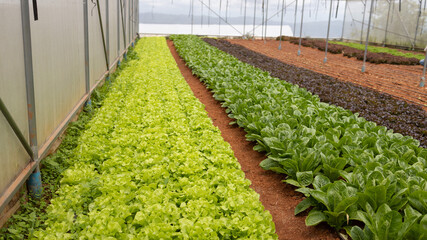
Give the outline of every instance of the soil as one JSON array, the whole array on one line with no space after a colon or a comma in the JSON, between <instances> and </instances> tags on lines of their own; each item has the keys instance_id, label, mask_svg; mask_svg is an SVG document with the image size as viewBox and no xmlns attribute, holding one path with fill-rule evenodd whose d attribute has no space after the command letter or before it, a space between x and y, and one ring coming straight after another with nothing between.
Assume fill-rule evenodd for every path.
<instances>
[{"instance_id":1,"label":"soil","mask_svg":"<svg viewBox=\"0 0 427 240\"><path fill-rule=\"evenodd\" d=\"M230 39L229 42L241 45L251 50L279 60L285 63L304 68L320 73L337 78L341 80L355 83L362 86L371 88L380 92L384 92L389 94L396 98L420 105L427 111L427 87L419 87L420 79L424 68L420 65L414 66L366 63L366 69L365 73L361 73L362 62L356 59L344 57L342 54L327 54L327 63L322 63L326 53L321 51L307 47L301 47L301 55L297 56L298 46L290 43L286 41L282 41L282 50L278 51L279 41L273 40L267 40L265 43L261 40L254 40Z\"/></svg>"},{"instance_id":2,"label":"soil","mask_svg":"<svg viewBox=\"0 0 427 240\"><path fill-rule=\"evenodd\" d=\"M172 41L168 41L168 45L174 58L182 74L192 90L195 96L205 105L205 109L212 120L214 125L219 128L224 139L229 143L245 174L246 178L252 182L251 186L260 196L260 200L264 206L271 214L276 227L276 232L281 240L289 239L296 240L314 239L319 240L340 239L336 231L324 223L314 227L307 227L305 224L305 214L294 216L294 210L297 204L304 198L302 194L296 192L294 187L282 182L285 176L271 171L263 170L258 164L267 157L263 154L253 150L254 143L246 141L246 132L241 128L235 125L228 125L232 120L228 116L220 102L214 99L213 95L199 79L193 75L191 71L185 64L184 60L180 58L176 51Z\"/></svg>"},{"instance_id":3,"label":"soil","mask_svg":"<svg viewBox=\"0 0 427 240\"><path fill-rule=\"evenodd\" d=\"M334 77L320 73L304 68L285 63L279 60L251 50L241 45L233 44L228 41L209 38L205 38L204 41L217 48L232 55L241 61L245 62L270 73L270 75L301 87L318 96L321 101L327 103L335 105L351 111L368 120L391 129L395 132L410 136L420 141L420 146L427 147L427 112L419 105L408 103L402 100L397 99L387 93L382 92L347 81L343 81Z\"/></svg>"}]
</instances>

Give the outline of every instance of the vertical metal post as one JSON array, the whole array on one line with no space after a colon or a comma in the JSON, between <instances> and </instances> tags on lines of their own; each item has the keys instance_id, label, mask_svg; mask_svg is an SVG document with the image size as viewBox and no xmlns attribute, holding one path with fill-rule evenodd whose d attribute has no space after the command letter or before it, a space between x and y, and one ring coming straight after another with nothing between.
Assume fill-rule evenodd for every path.
<instances>
[{"instance_id":1,"label":"vertical metal post","mask_svg":"<svg viewBox=\"0 0 427 240\"><path fill-rule=\"evenodd\" d=\"M300 32L299 42L298 55L299 57L301 53L301 46L302 34L303 22L304 10L305 0L303 0L302 10L301 15Z\"/></svg>"},{"instance_id":2,"label":"vertical metal post","mask_svg":"<svg viewBox=\"0 0 427 240\"><path fill-rule=\"evenodd\" d=\"M362 44L363 40L362 42L363 37L364 23L366 11L367 0L365 0L364 5L363 17L362 21L361 32L360 40L360 44ZM362 1L363 3L363 0Z\"/></svg>"},{"instance_id":3,"label":"vertical metal post","mask_svg":"<svg viewBox=\"0 0 427 240\"><path fill-rule=\"evenodd\" d=\"M120 0L117 0L117 56L120 56ZM120 59L118 62L118 66L120 63Z\"/></svg>"},{"instance_id":4,"label":"vertical metal post","mask_svg":"<svg viewBox=\"0 0 427 240\"><path fill-rule=\"evenodd\" d=\"M329 36L330 30L330 26L332 11L332 0L330 0L330 6L329 17L328 24L327 35L326 42L325 53L325 57L323 62L326 63L327 61L327 54L328 46Z\"/></svg>"},{"instance_id":5,"label":"vertical metal post","mask_svg":"<svg viewBox=\"0 0 427 240\"><path fill-rule=\"evenodd\" d=\"M261 36L264 41L264 5L265 1L263 0L262 1L262 27Z\"/></svg>"},{"instance_id":6,"label":"vertical metal post","mask_svg":"<svg viewBox=\"0 0 427 240\"><path fill-rule=\"evenodd\" d=\"M267 32L268 20L268 10L269 0L267 0L266 9L265 22L265 26L264 31L265 29L264 38L264 43L266 43Z\"/></svg>"},{"instance_id":7,"label":"vertical metal post","mask_svg":"<svg viewBox=\"0 0 427 240\"><path fill-rule=\"evenodd\" d=\"M412 49L413 51L416 45L417 33L418 35L419 22L421 14L422 6L422 1L420 0L419 12L417 20L417 23L415 31L414 40L414 44Z\"/></svg>"},{"instance_id":8,"label":"vertical metal post","mask_svg":"<svg viewBox=\"0 0 427 240\"><path fill-rule=\"evenodd\" d=\"M191 34L193 34L194 22L194 0L191 0Z\"/></svg>"},{"instance_id":9,"label":"vertical metal post","mask_svg":"<svg viewBox=\"0 0 427 240\"><path fill-rule=\"evenodd\" d=\"M374 3L374 0L371 0L370 15L369 13L368 27L366 39L365 46L364 59L363 61L362 72L365 72L365 67L367 52L369 39L370 27L372 15Z\"/></svg>"},{"instance_id":10,"label":"vertical metal post","mask_svg":"<svg viewBox=\"0 0 427 240\"><path fill-rule=\"evenodd\" d=\"M107 57L109 64L110 62L110 50L109 37L110 33L109 22L109 0L106 0L106 45Z\"/></svg>"},{"instance_id":11,"label":"vertical metal post","mask_svg":"<svg viewBox=\"0 0 427 240\"><path fill-rule=\"evenodd\" d=\"M34 85L33 64L32 48L31 33L30 14L29 7L29 1L21 0L21 14L22 28L23 40L24 60L25 70L26 86L27 108L28 115L29 135L30 145L32 152L32 161L38 161L37 127L36 120L35 97ZM27 182L30 195L36 199L40 199L42 195L42 186L41 181L40 170L38 165L34 172L30 176Z\"/></svg>"},{"instance_id":12,"label":"vertical metal post","mask_svg":"<svg viewBox=\"0 0 427 240\"><path fill-rule=\"evenodd\" d=\"M124 13L123 18L124 29L123 30L126 37L127 33L126 35L127 23L127 16L126 12L127 14L126 9L126 0L123 0L123 7L124 11L123 9ZM124 48L126 51L126 47L129 40L127 40L127 42L125 37L124 44Z\"/></svg>"},{"instance_id":13,"label":"vertical metal post","mask_svg":"<svg viewBox=\"0 0 427 240\"><path fill-rule=\"evenodd\" d=\"M243 38L245 38L245 34L246 34L245 30L246 24L246 16L247 4L247 0L245 0L244 14L244 18L243 31Z\"/></svg>"},{"instance_id":14,"label":"vertical metal post","mask_svg":"<svg viewBox=\"0 0 427 240\"><path fill-rule=\"evenodd\" d=\"M426 73L427 59L427 52L425 52L425 55L423 68L423 72L419 86L420 87L424 87L425 85L425 77Z\"/></svg>"},{"instance_id":15,"label":"vertical metal post","mask_svg":"<svg viewBox=\"0 0 427 240\"><path fill-rule=\"evenodd\" d=\"M219 23L218 22L219 26L219 37L221 34L221 12L222 4L222 0L220 0L219 9L219 15L218 19Z\"/></svg>"},{"instance_id":16,"label":"vertical metal post","mask_svg":"<svg viewBox=\"0 0 427 240\"><path fill-rule=\"evenodd\" d=\"M296 24L297 10L298 0L296 0L295 9L294 20L293 37L297 36L296 35Z\"/></svg>"},{"instance_id":17,"label":"vertical metal post","mask_svg":"<svg viewBox=\"0 0 427 240\"><path fill-rule=\"evenodd\" d=\"M253 26L253 36L252 40L254 40L255 36L255 28L256 14L256 0L255 0L254 5L254 11Z\"/></svg>"},{"instance_id":18,"label":"vertical metal post","mask_svg":"<svg viewBox=\"0 0 427 240\"><path fill-rule=\"evenodd\" d=\"M88 0L83 0L83 9L84 29L84 47L85 55L84 53L85 59L85 77L86 93L90 93L90 71L89 52L89 39L88 20ZM87 104L90 105L91 103L90 94L89 97Z\"/></svg>"},{"instance_id":19,"label":"vertical metal post","mask_svg":"<svg viewBox=\"0 0 427 240\"><path fill-rule=\"evenodd\" d=\"M278 49L281 50L282 46L282 30L283 24L284 8L284 0L282 0L281 18L280 33L279 35L280 41Z\"/></svg>"},{"instance_id":20,"label":"vertical metal post","mask_svg":"<svg viewBox=\"0 0 427 240\"><path fill-rule=\"evenodd\" d=\"M342 28L341 41L343 41L343 38L345 26L346 15L348 3L348 0L346 0L344 11L343 25Z\"/></svg>"},{"instance_id":21,"label":"vertical metal post","mask_svg":"<svg viewBox=\"0 0 427 240\"><path fill-rule=\"evenodd\" d=\"M388 1L389 5L387 16L386 25L384 37L384 41L382 46L385 47L387 35L388 32L389 20L391 5L392 5L391 2L391 0Z\"/></svg>"},{"instance_id":22,"label":"vertical metal post","mask_svg":"<svg viewBox=\"0 0 427 240\"><path fill-rule=\"evenodd\" d=\"M37 137L36 112L35 105L34 79L33 70L32 42L31 37L30 15L29 10L29 1L21 0L21 14L22 26L23 40L24 58L25 70L26 86L27 108L28 113L29 135L30 145L33 152L33 159L38 160Z\"/></svg>"}]
</instances>

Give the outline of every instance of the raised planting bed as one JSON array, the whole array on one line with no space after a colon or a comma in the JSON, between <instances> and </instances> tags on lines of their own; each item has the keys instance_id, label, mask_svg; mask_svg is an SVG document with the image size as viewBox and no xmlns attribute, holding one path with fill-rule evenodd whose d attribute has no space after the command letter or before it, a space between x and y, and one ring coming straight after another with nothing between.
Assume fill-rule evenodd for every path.
<instances>
[{"instance_id":1,"label":"raised planting bed","mask_svg":"<svg viewBox=\"0 0 427 240\"><path fill-rule=\"evenodd\" d=\"M297 191L305 194L306 198L295 208L295 215L310 209L305 223L310 226L325 222L339 230L344 228L353 239L422 239L426 236L424 227L427 221L427 173L427 150L418 146L418 142L410 137L402 136L339 107L320 102L319 98L304 89L273 77L266 72L244 63L229 55L211 46L194 36L173 36L172 38L178 51L187 64L214 93L216 99L222 101L230 117L235 118L235 123L246 130L248 140L257 142L255 149L266 153L268 158L260 164L263 168L286 174L288 183L298 187Z\"/></svg>"},{"instance_id":2,"label":"raised planting bed","mask_svg":"<svg viewBox=\"0 0 427 240\"><path fill-rule=\"evenodd\" d=\"M60 189L48 209L47 219L42 227L35 232L33 237L40 239L240 239L277 239L274 224L268 211L265 211L259 200L259 195L249 188L250 181L246 179L228 143L223 140L218 129L214 126L204 110L204 106L196 99L180 73L169 51L164 38L143 38L137 44L135 50L136 56L121 73L113 84L103 106L88 124L88 129L82 134L72 157L68 161L71 167L63 173Z\"/></svg>"},{"instance_id":3,"label":"raised planting bed","mask_svg":"<svg viewBox=\"0 0 427 240\"><path fill-rule=\"evenodd\" d=\"M399 49L395 49L386 47L372 46L368 46L368 51L374 53L387 53L395 56L399 56L409 58L416 58L420 60L425 58L425 55L421 53L412 51L406 51ZM361 50L365 50L365 44L346 42L332 41L331 43L350 47L355 48Z\"/></svg>"},{"instance_id":4,"label":"raised planting bed","mask_svg":"<svg viewBox=\"0 0 427 240\"><path fill-rule=\"evenodd\" d=\"M360 86L349 82L341 81L335 78L309 70L284 63L278 60L250 50L242 46L236 44L232 44L227 41L211 39L203 39L208 43L234 56L240 60L268 72L273 76L299 86L305 88L312 93L318 95L321 101L333 104L342 107L360 115L362 117L393 130L398 133L411 136L420 141L422 147L427 147L427 112L417 105L409 104L405 102L394 98L388 94L379 92L366 87Z\"/></svg>"},{"instance_id":5,"label":"raised planting bed","mask_svg":"<svg viewBox=\"0 0 427 240\"><path fill-rule=\"evenodd\" d=\"M415 65L419 64L419 59L414 57L397 56L389 53L383 52L374 52L368 51L366 58L366 61L372 63L379 64L383 63L387 64L404 65ZM342 54L348 57L354 57L359 60L364 60L364 50L352 47L346 45L336 44L329 42L328 45L328 52L335 54ZM303 38L301 41L301 45L307 47L315 48L325 52L326 46L326 41L317 39L310 39ZM293 38L289 41L294 44L299 44L299 39Z\"/></svg>"}]
</instances>

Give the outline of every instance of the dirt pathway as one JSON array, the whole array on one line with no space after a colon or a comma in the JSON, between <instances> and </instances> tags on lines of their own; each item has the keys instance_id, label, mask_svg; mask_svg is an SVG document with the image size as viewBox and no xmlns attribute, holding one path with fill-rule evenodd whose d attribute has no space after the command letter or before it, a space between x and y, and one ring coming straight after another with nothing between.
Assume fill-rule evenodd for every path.
<instances>
[{"instance_id":1,"label":"dirt pathway","mask_svg":"<svg viewBox=\"0 0 427 240\"><path fill-rule=\"evenodd\" d=\"M260 195L260 199L266 209L270 211L276 226L276 232L281 240L300 240L307 239L320 240L339 239L335 231L325 224L314 227L309 227L305 226L305 216L294 216L294 210L296 206L302 199L302 194L295 192L292 186L282 182L285 176L273 172L263 170L258 164L267 157L263 154L253 150L254 143L246 141L246 132L241 128L235 125L230 126L229 123L232 121L225 112L220 103L214 99L213 95L197 77L193 76L191 70L185 66L185 62L178 55L172 42L168 40L168 44L181 72L197 98L204 104L210 118L213 120L213 124L220 129L223 137L231 146L246 176L252 183L251 187Z\"/></svg>"}]
</instances>

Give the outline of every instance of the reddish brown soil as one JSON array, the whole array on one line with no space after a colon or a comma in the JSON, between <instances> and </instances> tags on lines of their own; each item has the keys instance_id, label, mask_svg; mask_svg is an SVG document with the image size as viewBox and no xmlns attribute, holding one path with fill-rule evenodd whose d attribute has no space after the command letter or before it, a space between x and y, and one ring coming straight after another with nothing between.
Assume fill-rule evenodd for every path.
<instances>
[{"instance_id":1,"label":"reddish brown soil","mask_svg":"<svg viewBox=\"0 0 427 240\"><path fill-rule=\"evenodd\" d=\"M191 70L186 66L184 61L178 55L172 42L168 41L171 52L176 61L181 72L196 97L204 104L209 116L213 121L213 124L220 129L223 137L231 146L246 176L252 183L251 187L260 195L260 199L266 209L270 211L276 227L276 232L281 240L287 239L291 240L316 239L339 239L337 234L329 227L325 223L314 227L309 227L305 226L305 216L294 216L294 210L297 204L303 199L303 195L295 191L292 186L282 182L285 176L269 171L263 170L258 164L267 157L263 154L253 150L254 143L246 141L246 132L235 125L230 126L229 123L233 120L229 118L224 109L218 101L214 99L213 95L197 77L193 76Z\"/></svg>"},{"instance_id":2,"label":"reddish brown soil","mask_svg":"<svg viewBox=\"0 0 427 240\"><path fill-rule=\"evenodd\" d=\"M278 51L279 41L269 40L265 43L261 40L253 40L232 39L228 42L241 45L251 50L279 60L285 63L304 68L320 73L334 77L344 81L348 81L383 92L387 93L397 98L413 103L421 105L427 112L427 87L419 88L420 79L424 68L420 65L415 66L366 63L366 69L365 74L361 72L363 62L353 58L349 58L345 57L341 54L327 54L327 63L323 63L325 53L316 49L305 47L301 47L301 56L297 56L298 45L292 44L286 41L282 41L282 50Z\"/></svg>"}]
</instances>

